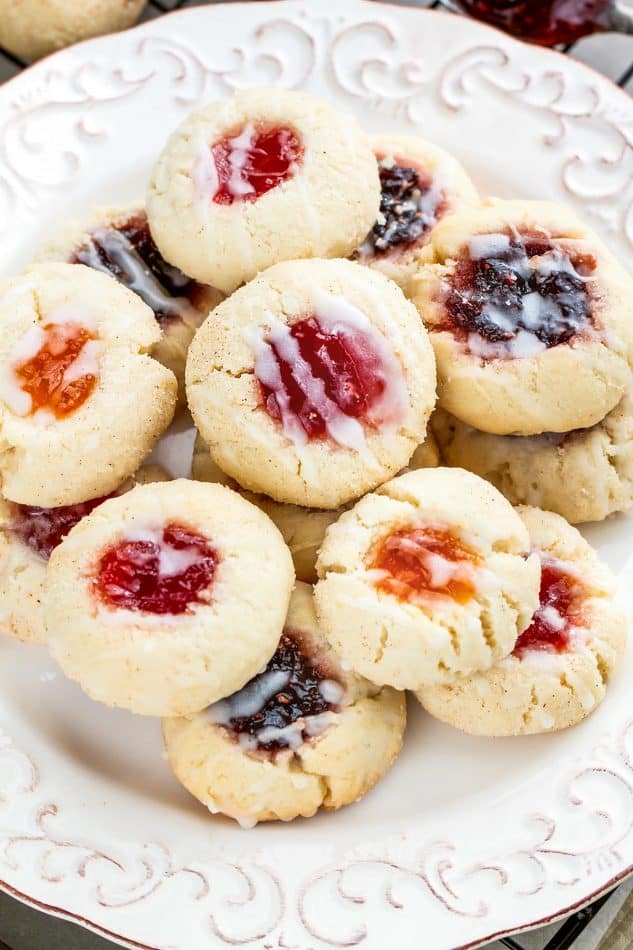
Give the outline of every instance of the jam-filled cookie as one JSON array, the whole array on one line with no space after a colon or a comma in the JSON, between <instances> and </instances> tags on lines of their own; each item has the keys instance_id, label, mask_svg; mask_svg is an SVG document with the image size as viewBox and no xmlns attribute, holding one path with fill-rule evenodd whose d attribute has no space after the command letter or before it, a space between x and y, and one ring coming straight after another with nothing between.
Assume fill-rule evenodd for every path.
<instances>
[{"instance_id":1,"label":"jam-filled cookie","mask_svg":"<svg viewBox=\"0 0 633 950\"><path fill-rule=\"evenodd\" d=\"M159 485L141 486L120 497L109 499L79 522L51 555L46 576L44 605L50 651L68 677L77 681L92 698L145 715L176 716L195 712L238 689L261 670L277 646L294 580L291 557L276 527L262 512L226 487L180 479Z\"/></svg>"},{"instance_id":2,"label":"jam-filled cookie","mask_svg":"<svg viewBox=\"0 0 633 950\"><path fill-rule=\"evenodd\" d=\"M287 262L272 267L223 302L198 330L189 351L186 375L188 400L196 424L221 469L247 489L269 495L276 500L313 507L336 508L380 484L403 468L425 436L427 422L435 401L435 370L432 346L414 308L395 284L376 272L345 260Z\"/></svg>"},{"instance_id":3,"label":"jam-filled cookie","mask_svg":"<svg viewBox=\"0 0 633 950\"><path fill-rule=\"evenodd\" d=\"M556 731L576 724L588 716L604 698L608 683L624 651L627 633L627 618L613 599L613 580L606 566L599 562L595 552L579 533L558 515L533 508L519 509L530 534L532 545L542 564L540 603L530 625L519 637L511 655L489 670L418 691L418 699L433 716L468 733L487 736L508 736Z\"/></svg>"},{"instance_id":4,"label":"jam-filled cookie","mask_svg":"<svg viewBox=\"0 0 633 950\"><path fill-rule=\"evenodd\" d=\"M226 483L263 510L277 526L290 550L298 580L310 583L316 583L316 559L326 531L330 524L337 520L343 509L329 510L305 507L277 502L267 496L243 490L235 480L228 477L213 460L205 442L198 433L194 447L192 466L192 477L201 481ZM435 467L440 464L438 448L433 435L429 432L424 443L416 449L407 468L413 470L418 468Z\"/></svg>"},{"instance_id":5,"label":"jam-filled cookie","mask_svg":"<svg viewBox=\"0 0 633 950\"><path fill-rule=\"evenodd\" d=\"M493 483L512 504L527 504L555 512L574 524L603 520L613 513L631 510L633 506L633 396L629 392L604 420L592 427L564 433L547 433L531 436L498 436L476 430L440 409L433 415L432 422L445 463L469 470Z\"/></svg>"},{"instance_id":6,"label":"jam-filled cookie","mask_svg":"<svg viewBox=\"0 0 633 950\"><path fill-rule=\"evenodd\" d=\"M139 467L173 417L177 386L175 375L147 354L161 336L151 310L134 294L109 277L88 268L64 263L41 263L0 288L0 422L2 429L0 468L3 495L13 502L50 507L72 504L111 493Z\"/></svg>"},{"instance_id":7,"label":"jam-filled cookie","mask_svg":"<svg viewBox=\"0 0 633 950\"><path fill-rule=\"evenodd\" d=\"M435 468L400 475L360 501L328 529L317 560L316 607L324 632L347 666L373 682L403 689L450 681L454 675L485 669L512 650L517 638L530 621L538 602L540 568L537 556L530 556L528 531L509 503L488 482L459 469Z\"/></svg>"},{"instance_id":8,"label":"jam-filled cookie","mask_svg":"<svg viewBox=\"0 0 633 950\"><path fill-rule=\"evenodd\" d=\"M121 208L101 208L93 210L85 219L69 224L41 249L37 260L60 261L85 265L115 278L138 295L152 309L163 336L152 348L151 355L173 372L178 380L180 401L184 401L184 373L187 350L196 329L222 298L220 292L207 285L200 284L163 259L151 236L146 213L142 205L137 203Z\"/></svg>"},{"instance_id":9,"label":"jam-filled cookie","mask_svg":"<svg viewBox=\"0 0 633 950\"><path fill-rule=\"evenodd\" d=\"M78 3L71 0L0 0L0 46L27 60L34 60L79 41L125 29L135 23L148 0L82 0Z\"/></svg>"},{"instance_id":10,"label":"jam-filled cookie","mask_svg":"<svg viewBox=\"0 0 633 950\"><path fill-rule=\"evenodd\" d=\"M447 152L422 138L395 133L371 135L370 141L378 162L381 187L380 211L372 229L354 255L354 259L380 270L407 291L410 279L417 268L417 259L423 246L427 244L434 227L447 215L479 203L479 197L474 185L460 163Z\"/></svg>"},{"instance_id":11,"label":"jam-filled cookie","mask_svg":"<svg viewBox=\"0 0 633 950\"><path fill-rule=\"evenodd\" d=\"M52 552L75 525L106 499L97 497L86 502L54 508L46 508L16 504L0 498L0 600L3 606L0 615L0 634L12 636L23 641L45 643L47 639L42 600L47 564ZM146 465L132 478L126 480L114 495L123 494L138 484L168 480L168 476L159 466Z\"/></svg>"},{"instance_id":12,"label":"jam-filled cookie","mask_svg":"<svg viewBox=\"0 0 633 950\"><path fill-rule=\"evenodd\" d=\"M146 205L152 234L164 257L183 271L228 293L275 262L300 258L349 256L358 246L375 222L379 207L380 189L376 160L366 137L351 117L337 113L326 101L296 92L268 89L241 92L229 99L217 101L189 117L169 140L153 171Z\"/></svg>"},{"instance_id":13,"label":"jam-filled cookie","mask_svg":"<svg viewBox=\"0 0 633 950\"><path fill-rule=\"evenodd\" d=\"M168 758L175 775L211 812L228 815L248 828L260 821L312 816L320 808L335 809L358 800L380 780L400 752L406 719L404 695L388 687L378 688L343 668L316 622L311 587L299 583L292 596L286 624L276 650L269 662L243 689L190 718L166 719L163 726Z\"/></svg>"},{"instance_id":14,"label":"jam-filled cookie","mask_svg":"<svg viewBox=\"0 0 633 950\"><path fill-rule=\"evenodd\" d=\"M411 295L429 329L438 364L439 405L470 425L491 433L529 435L545 432L563 432L596 424L612 410L632 384L630 363L633 350L630 311L633 281L609 251L567 208L545 202L521 201L493 201L477 210L451 216L438 224L420 258L423 264L411 281Z\"/></svg>"}]
</instances>

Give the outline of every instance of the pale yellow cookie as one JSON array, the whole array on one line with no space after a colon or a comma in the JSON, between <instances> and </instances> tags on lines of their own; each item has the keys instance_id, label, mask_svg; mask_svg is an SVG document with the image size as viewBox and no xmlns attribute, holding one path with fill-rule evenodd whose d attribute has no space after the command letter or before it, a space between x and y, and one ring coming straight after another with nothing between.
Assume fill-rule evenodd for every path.
<instances>
[{"instance_id":1,"label":"pale yellow cookie","mask_svg":"<svg viewBox=\"0 0 633 950\"><path fill-rule=\"evenodd\" d=\"M528 437L510 436L497 436L477 431L441 410L434 413L432 420L433 429L440 443L444 460L447 464L467 469L491 482L514 504L534 505L557 513L573 524L603 520L613 513L630 510L633 506L633 398L629 392L604 420L593 427L560 434L550 433Z\"/></svg>"},{"instance_id":2,"label":"pale yellow cookie","mask_svg":"<svg viewBox=\"0 0 633 950\"><path fill-rule=\"evenodd\" d=\"M276 527L260 510L224 486L181 480L137 487L125 495L108 500L80 521L51 555L46 576L44 604L50 651L68 677L77 681L91 698L147 716L177 716L195 712L240 688L263 668L277 646L294 580L291 557Z\"/></svg>"},{"instance_id":3,"label":"pale yellow cookie","mask_svg":"<svg viewBox=\"0 0 633 950\"><path fill-rule=\"evenodd\" d=\"M538 603L540 568L537 556L528 557L529 537L523 523L503 496L482 479L459 469L436 468L413 471L392 480L361 500L328 529L316 563L319 579L315 592L317 610L324 632L347 666L375 683L410 689L450 681L456 675L484 669L511 651L520 632L528 625Z\"/></svg>"},{"instance_id":4,"label":"pale yellow cookie","mask_svg":"<svg viewBox=\"0 0 633 950\"><path fill-rule=\"evenodd\" d=\"M444 219L435 229L420 258L421 266L409 285L411 296L430 332L438 365L439 405L478 430L499 434L531 435L546 432L563 432L595 425L613 409L632 385L633 334L629 311L633 280L600 240L567 208L544 201L496 201Z\"/></svg>"},{"instance_id":5,"label":"pale yellow cookie","mask_svg":"<svg viewBox=\"0 0 633 950\"><path fill-rule=\"evenodd\" d=\"M352 117L336 112L326 101L302 93L277 89L243 90L229 99L220 100L189 116L171 137L153 169L146 203L152 234L165 259L181 268L184 272L227 293L278 261L317 257L345 257L352 253L369 231L378 214L380 189L376 160L368 141Z\"/></svg>"},{"instance_id":6,"label":"pale yellow cookie","mask_svg":"<svg viewBox=\"0 0 633 950\"><path fill-rule=\"evenodd\" d=\"M359 262L375 268L397 282L406 293L411 279L416 270L420 251L428 242L435 226L446 216L478 204L479 198L476 188L461 164L445 150L419 137L397 133L379 133L369 138L378 162L381 185L381 201L379 215L371 230L353 257Z\"/></svg>"},{"instance_id":7,"label":"pale yellow cookie","mask_svg":"<svg viewBox=\"0 0 633 950\"><path fill-rule=\"evenodd\" d=\"M222 298L222 294L214 288L191 279L162 258L150 234L145 210L142 204L136 202L123 207L102 207L94 209L81 219L67 224L42 247L37 256L37 261L60 261L83 264L113 277L140 296L153 312L162 333L161 339L152 347L151 355L173 372L178 380L180 401L185 402L184 375L187 351L196 329Z\"/></svg>"},{"instance_id":8,"label":"pale yellow cookie","mask_svg":"<svg viewBox=\"0 0 633 950\"><path fill-rule=\"evenodd\" d=\"M400 752L406 719L405 695L387 687L378 688L343 668L316 622L311 587L299 583L293 594L283 634L276 652L264 670L240 691L190 718L164 720L163 727L169 762L179 781L213 813L226 814L248 828L257 822L314 815L319 808L336 809L360 799L380 780Z\"/></svg>"},{"instance_id":9,"label":"pale yellow cookie","mask_svg":"<svg viewBox=\"0 0 633 950\"><path fill-rule=\"evenodd\" d=\"M406 466L415 448L424 440L428 420L435 401L435 374L432 346L415 310L394 283L369 268L344 260L291 261L269 269L222 303L199 329L190 348L186 371L188 400L196 424L220 468L246 488L292 504L335 509L385 481Z\"/></svg>"},{"instance_id":10,"label":"pale yellow cookie","mask_svg":"<svg viewBox=\"0 0 633 950\"><path fill-rule=\"evenodd\" d=\"M47 639L42 602L47 563L52 551L78 522L105 499L97 498L90 501L60 508L46 508L18 505L0 498L0 611L0 633L27 642L45 643ZM119 488L116 494L124 494L136 485L168 480L167 474L157 465L145 465Z\"/></svg>"},{"instance_id":11,"label":"pale yellow cookie","mask_svg":"<svg viewBox=\"0 0 633 950\"><path fill-rule=\"evenodd\" d=\"M148 0L54 0L0 0L0 45L14 54L27 60L34 60L78 41L125 29L135 23Z\"/></svg>"},{"instance_id":12,"label":"pale yellow cookie","mask_svg":"<svg viewBox=\"0 0 633 950\"><path fill-rule=\"evenodd\" d=\"M267 496L243 490L235 480L228 477L213 460L204 441L198 433L194 446L192 466L192 477L199 480L227 484L263 510L277 526L290 550L298 580L310 583L316 583L316 558L327 528L338 518L344 509L327 510L304 507L276 502ZM440 464L438 447L430 431L424 443L415 450L407 468L413 470L418 468L435 467Z\"/></svg>"},{"instance_id":13,"label":"pale yellow cookie","mask_svg":"<svg viewBox=\"0 0 633 950\"><path fill-rule=\"evenodd\" d=\"M604 698L608 684L624 652L627 633L627 618L613 599L614 583L609 571L577 530L566 523L560 516L533 508L522 508L518 510L530 534L533 547L543 563L540 605L532 623L519 639L512 654L491 669L418 691L418 699L429 712L442 721L473 735L502 736L531 734L555 731L574 725L588 716Z\"/></svg>"},{"instance_id":14,"label":"pale yellow cookie","mask_svg":"<svg viewBox=\"0 0 633 950\"><path fill-rule=\"evenodd\" d=\"M173 417L177 385L173 374L147 354L161 336L151 310L134 294L109 277L82 266L42 262L0 288L0 322L4 328L0 342L0 472L3 496L17 503L53 507L81 502L111 493L139 467Z\"/></svg>"}]
</instances>

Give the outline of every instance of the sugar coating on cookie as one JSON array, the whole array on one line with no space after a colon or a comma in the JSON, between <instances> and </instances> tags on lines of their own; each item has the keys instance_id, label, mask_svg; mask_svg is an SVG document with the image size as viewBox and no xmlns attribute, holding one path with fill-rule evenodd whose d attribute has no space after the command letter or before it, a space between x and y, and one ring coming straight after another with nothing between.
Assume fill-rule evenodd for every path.
<instances>
[{"instance_id":1,"label":"sugar coating on cookie","mask_svg":"<svg viewBox=\"0 0 633 950\"><path fill-rule=\"evenodd\" d=\"M415 690L423 685L450 681L456 675L487 668L511 651L520 632L528 625L538 603L540 568L538 558L530 555L528 531L510 505L488 482L459 469L422 469L397 477L360 501L328 529L316 563L319 579L315 592L317 610L324 632L347 666L376 683Z\"/></svg>"},{"instance_id":2,"label":"sugar coating on cookie","mask_svg":"<svg viewBox=\"0 0 633 950\"><path fill-rule=\"evenodd\" d=\"M292 596L287 619L277 649L265 668L241 690L192 717L165 720L163 726L169 763L178 778L212 813L223 813L248 828L260 821L312 816L319 808L336 809L361 798L383 776L400 752L406 719L404 695L388 687L379 688L343 668L318 625L314 611L312 588L299 582Z\"/></svg>"},{"instance_id":3,"label":"sugar coating on cookie","mask_svg":"<svg viewBox=\"0 0 633 950\"><path fill-rule=\"evenodd\" d=\"M440 445L445 463L467 469L488 480L504 494L513 505L526 504L557 513L573 524L601 521L613 513L632 510L633 504L633 398L629 392L606 418L595 426L566 433L547 433L528 437L495 435L479 432L442 410L436 411L431 422Z\"/></svg>"},{"instance_id":4,"label":"sugar coating on cookie","mask_svg":"<svg viewBox=\"0 0 633 950\"><path fill-rule=\"evenodd\" d=\"M574 725L588 716L604 698L608 684L624 652L627 633L627 617L613 599L614 583L609 571L579 532L558 515L525 506L518 510L529 532L533 549L541 560L542 570L539 606L530 625L520 636L512 653L491 669L418 691L418 698L424 707L437 718L468 733L489 736L523 735L555 731Z\"/></svg>"},{"instance_id":5,"label":"sugar coating on cookie","mask_svg":"<svg viewBox=\"0 0 633 950\"><path fill-rule=\"evenodd\" d=\"M381 483L406 466L415 448L424 440L428 420L435 401L435 373L432 347L415 310L394 283L376 272L347 260L286 262L269 269L221 304L199 330L190 348L187 366L187 395L194 420L219 467L246 488L284 502L322 508L336 508Z\"/></svg>"},{"instance_id":6,"label":"sugar coating on cookie","mask_svg":"<svg viewBox=\"0 0 633 950\"><path fill-rule=\"evenodd\" d=\"M246 491L233 479L229 478L212 459L208 447L198 432L194 446L192 465L192 477L198 480L225 484L237 491L267 514L279 529L292 555L296 575L298 580L308 583L316 583L316 559L327 528L342 514L343 508L331 510L304 507L277 502L265 495ZM416 449L406 469L414 470L418 468L435 467L440 464L439 452L433 434L429 431L423 444Z\"/></svg>"},{"instance_id":7,"label":"sugar coating on cookie","mask_svg":"<svg viewBox=\"0 0 633 950\"><path fill-rule=\"evenodd\" d=\"M187 351L196 329L222 298L221 293L208 285L200 284L163 259L150 234L145 208L138 202L122 207L103 207L94 209L81 219L66 225L41 248L37 256L37 261L61 261L85 265L112 277L137 294L152 311L163 335L152 348L151 355L173 372L178 380L180 401L184 401L184 374Z\"/></svg>"},{"instance_id":8,"label":"sugar coating on cookie","mask_svg":"<svg viewBox=\"0 0 633 950\"><path fill-rule=\"evenodd\" d=\"M75 525L107 498L103 497L72 505L50 508L16 504L0 498L0 600L3 606L0 611L0 635L11 636L26 642L46 643L47 639L43 608L43 591L47 564L52 552ZM161 466L145 465L131 478L126 480L110 497L128 492L136 485L169 480Z\"/></svg>"},{"instance_id":9,"label":"sugar coating on cookie","mask_svg":"<svg viewBox=\"0 0 633 950\"><path fill-rule=\"evenodd\" d=\"M380 211L373 226L353 257L361 263L374 267L399 284L406 293L421 249L429 240L435 226L447 215L462 210L478 203L479 199L476 188L459 162L446 151L421 138L397 133L382 133L369 137L378 164L381 187Z\"/></svg>"},{"instance_id":10,"label":"sugar coating on cookie","mask_svg":"<svg viewBox=\"0 0 633 950\"><path fill-rule=\"evenodd\" d=\"M45 585L45 614L51 652L69 678L76 680L93 699L145 715L170 716L190 714L239 689L267 663L278 642L294 580L291 557L275 525L257 508L226 487L181 479L163 484L138 487L124 496L110 499L78 523L50 556Z\"/></svg>"},{"instance_id":11,"label":"sugar coating on cookie","mask_svg":"<svg viewBox=\"0 0 633 950\"><path fill-rule=\"evenodd\" d=\"M137 469L171 421L175 407L177 383L173 374L147 354L160 338L160 330L150 309L134 294L109 277L82 266L59 263L41 263L0 288L0 320L4 328L0 345L0 420L3 434L0 461L3 496L17 503L52 507L86 501L112 492Z\"/></svg>"},{"instance_id":12,"label":"sugar coating on cookie","mask_svg":"<svg viewBox=\"0 0 633 950\"><path fill-rule=\"evenodd\" d=\"M273 89L241 91L229 99L217 101L190 116L171 137L154 168L146 200L152 234L164 257L191 275L228 293L273 263L297 258L346 257L358 247L375 221L379 209L380 186L376 161L368 141L352 117L337 112L325 101L302 93Z\"/></svg>"},{"instance_id":13,"label":"sugar coating on cookie","mask_svg":"<svg viewBox=\"0 0 633 950\"><path fill-rule=\"evenodd\" d=\"M531 435L546 432L563 432L594 425L613 409L631 386L632 335L628 310L633 284L628 274L603 244L567 208L546 202L522 201L490 201L479 208L447 217L436 227L420 258L421 266L412 279L409 292L430 332L438 364L439 405L478 430L499 434Z\"/></svg>"},{"instance_id":14,"label":"sugar coating on cookie","mask_svg":"<svg viewBox=\"0 0 633 950\"><path fill-rule=\"evenodd\" d=\"M34 60L82 40L125 29L135 23L148 0L81 0L80 4L67 0L8 0L0 6L0 46L27 60Z\"/></svg>"}]
</instances>

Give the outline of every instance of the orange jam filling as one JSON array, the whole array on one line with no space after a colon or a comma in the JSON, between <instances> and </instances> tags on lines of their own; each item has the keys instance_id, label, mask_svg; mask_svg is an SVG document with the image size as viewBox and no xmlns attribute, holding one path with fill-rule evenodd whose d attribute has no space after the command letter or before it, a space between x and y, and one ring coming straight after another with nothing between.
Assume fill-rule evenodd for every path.
<instances>
[{"instance_id":1,"label":"orange jam filling","mask_svg":"<svg viewBox=\"0 0 633 950\"><path fill-rule=\"evenodd\" d=\"M67 417L80 407L91 394L96 384L97 376L91 372L72 372L73 364L77 361L85 345L97 337L84 327L74 322L47 324L41 328L45 336L44 342L36 354L23 363L14 367L14 373L19 386L31 399L30 416L41 410L49 411L58 419Z\"/></svg>"},{"instance_id":2,"label":"orange jam filling","mask_svg":"<svg viewBox=\"0 0 633 950\"><path fill-rule=\"evenodd\" d=\"M475 594L473 568L479 563L480 557L446 528L438 527L418 528L405 528L392 532L380 541L375 551L371 569L379 573L375 582L377 588L402 600L418 600L422 597L445 596L463 605Z\"/></svg>"}]
</instances>

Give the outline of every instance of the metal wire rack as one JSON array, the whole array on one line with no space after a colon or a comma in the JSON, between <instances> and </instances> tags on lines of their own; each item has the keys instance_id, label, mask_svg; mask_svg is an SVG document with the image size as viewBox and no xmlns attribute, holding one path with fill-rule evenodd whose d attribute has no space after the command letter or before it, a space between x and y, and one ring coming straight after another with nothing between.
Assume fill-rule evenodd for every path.
<instances>
[{"instance_id":1,"label":"metal wire rack","mask_svg":"<svg viewBox=\"0 0 633 950\"><path fill-rule=\"evenodd\" d=\"M597 899L589 906L577 912L563 922L555 933L541 950L569 950L575 943L616 891L612 891ZM633 42L628 44L626 54L630 61L626 62L622 56L609 57L608 61L592 62L592 56L580 55L580 46L584 41L563 48L564 52L575 55L608 73L617 84L624 88L633 89ZM143 20L150 20L170 12L219 0L150 0L143 16ZM28 66L26 62L5 50L0 49L0 83L11 78ZM433 9L446 7L443 0L391 0L391 2L412 6L421 6ZM525 946L520 936L514 937L502 938L500 942L511 950L524 950ZM0 933L0 950L14 950L11 946L3 942ZM86 933L86 950L90 947L90 935Z\"/></svg>"}]
</instances>

